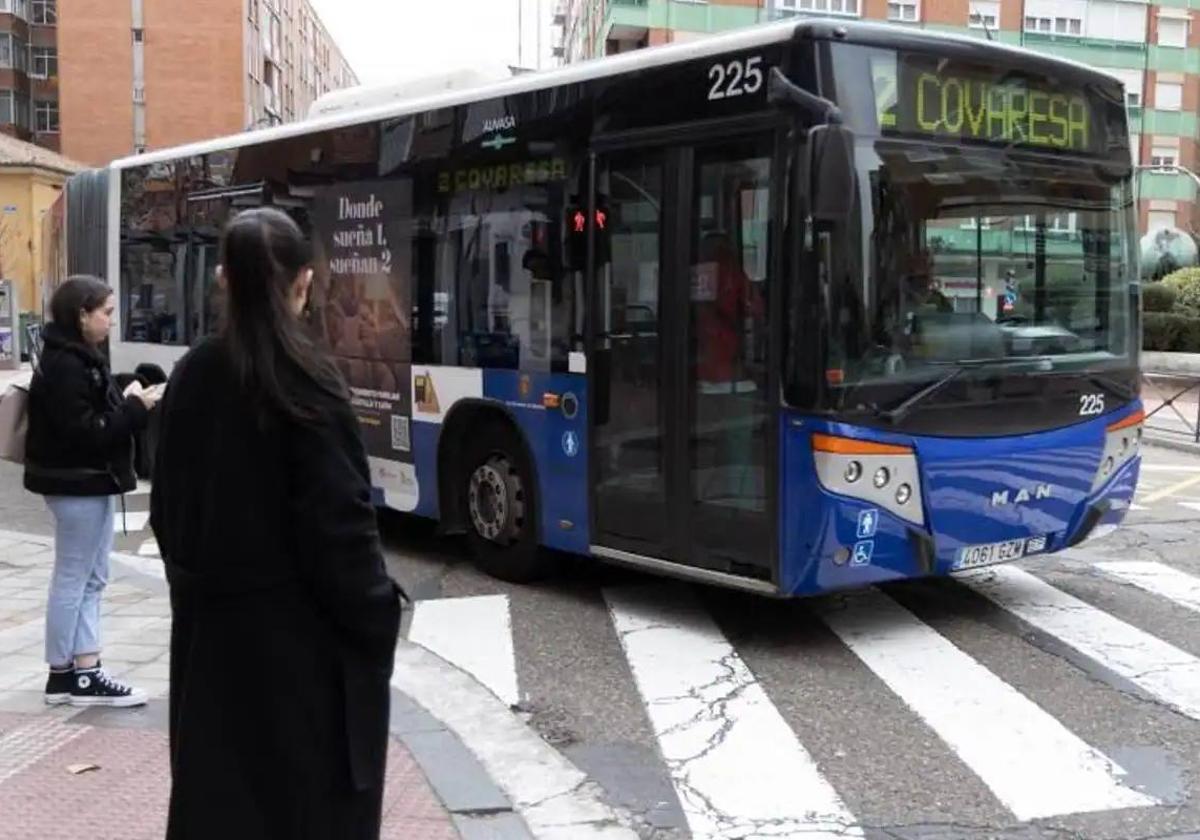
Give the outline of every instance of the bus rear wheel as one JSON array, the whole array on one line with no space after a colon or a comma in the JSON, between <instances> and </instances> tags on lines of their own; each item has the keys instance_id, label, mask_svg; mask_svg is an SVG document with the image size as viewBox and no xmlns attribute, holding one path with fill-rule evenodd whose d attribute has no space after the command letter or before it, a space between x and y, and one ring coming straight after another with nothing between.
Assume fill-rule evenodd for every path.
<instances>
[{"instance_id":1,"label":"bus rear wheel","mask_svg":"<svg viewBox=\"0 0 1200 840\"><path fill-rule=\"evenodd\" d=\"M465 515L468 546L475 564L485 573L502 580L518 583L530 582L544 576L547 562L538 547L536 496L531 467L516 433L502 424L490 423L468 442L462 477L462 509Z\"/></svg>"}]
</instances>

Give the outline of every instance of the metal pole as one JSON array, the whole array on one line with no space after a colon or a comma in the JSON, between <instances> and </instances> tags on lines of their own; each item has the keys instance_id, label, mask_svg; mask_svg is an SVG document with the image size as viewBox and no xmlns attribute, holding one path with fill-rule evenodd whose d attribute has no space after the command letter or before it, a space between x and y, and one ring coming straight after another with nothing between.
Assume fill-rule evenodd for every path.
<instances>
[{"instance_id":1,"label":"metal pole","mask_svg":"<svg viewBox=\"0 0 1200 840\"><path fill-rule=\"evenodd\" d=\"M1134 166L1134 170L1165 172L1172 172L1178 174L1182 173L1190 177L1199 189L1200 187L1200 175L1189 169L1181 165L1161 166L1156 166L1148 164L1140 164Z\"/></svg>"}]
</instances>

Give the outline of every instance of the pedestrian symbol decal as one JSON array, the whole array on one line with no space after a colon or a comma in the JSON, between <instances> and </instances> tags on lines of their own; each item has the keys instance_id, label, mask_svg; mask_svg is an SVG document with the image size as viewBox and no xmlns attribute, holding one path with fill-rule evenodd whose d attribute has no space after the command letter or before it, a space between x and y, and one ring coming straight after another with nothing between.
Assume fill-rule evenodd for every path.
<instances>
[{"instance_id":1,"label":"pedestrian symbol decal","mask_svg":"<svg viewBox=\"0 0 1200 840\"><path fill-rule=\"evenodd\" d=\"M572 458L576 456L579 450L579 442L576 433L572 431L568 431L564 433L562 440L562 447L564 452L568 457Z\"/></svg>"},{"instance_id":2,"label":"pedestrian symbol decal","mask_svg":"<svg viewBox=\"0 0 1200 840\"><path fill-rule=\"evenodd\" d=\"M873 537L876 533L878 521L878 511L875 509L868 509L861 512L858 517L856 537L860 540Z\"/></svg>"},{"instance_id":3,"label":"pedestrian symbol decal","mask_svg":"<svg viewBox=\"0 0 1200 840\"><path fill-rule=\"evenodd\" d=\"M870 565L873 553L873 548L874 544L872 540L867 540L855 543L852 559L852 566L861 566Z\"/></svg>"}]
</instances>

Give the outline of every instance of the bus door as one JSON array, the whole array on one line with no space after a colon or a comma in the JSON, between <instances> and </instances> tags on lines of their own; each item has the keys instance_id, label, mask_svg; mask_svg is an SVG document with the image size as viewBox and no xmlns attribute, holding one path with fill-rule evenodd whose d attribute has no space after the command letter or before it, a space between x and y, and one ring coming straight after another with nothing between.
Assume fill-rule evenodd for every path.
<instances>
[{"instance_id":1,"label":"bus door","mask_svg":"<svg viewBox=\"0 0 1200 840\"><path fill-rule=\"evenodd\" d=\"M771 275L774 271L776 135L766 131L700 143L692 132L687 141L600 150L595 159L592 206L602 212L606 230L595 235L591 310L593 414L592 444L593 550L598 555L649 565L667 563L770 581L775 564L775 437L778 384L768 360Z\"/></svg>"}]
</instances>

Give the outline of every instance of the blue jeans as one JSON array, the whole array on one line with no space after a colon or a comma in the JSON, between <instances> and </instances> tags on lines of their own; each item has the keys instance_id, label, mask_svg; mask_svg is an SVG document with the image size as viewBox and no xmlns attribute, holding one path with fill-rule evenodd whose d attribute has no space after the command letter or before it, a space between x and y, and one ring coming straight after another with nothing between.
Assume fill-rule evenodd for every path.
<instances>
[{"instance_id":1,"label":"blue jeans","mask_svg":"<svg viewBox=\"0 0 1200 840\"><path fill-rule=\"evenodd\" d=\"M100 597L108 581L110 558L114 536L115 497L49 497L45 500L55 519L55 564L50 586L46 624L46 659L51 668L71 665L76 656L100 653Z\"/></svg>"}]
</instances>

